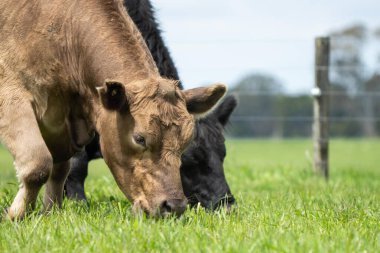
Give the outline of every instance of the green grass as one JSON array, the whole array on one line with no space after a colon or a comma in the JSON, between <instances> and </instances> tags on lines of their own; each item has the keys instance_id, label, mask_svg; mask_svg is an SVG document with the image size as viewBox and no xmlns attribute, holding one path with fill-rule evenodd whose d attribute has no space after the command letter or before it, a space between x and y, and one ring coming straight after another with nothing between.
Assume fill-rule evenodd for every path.
<instances>
[{"instance_id":1,"label":"green grass","mask_svg":"<svg viewBox=\"0 0 380 253\"><path fill-rule=\"evenodd\" d=\"M86 187L91 206L65 201L63 208L49 215L40 216L35 212L22 222L0 221L0 252L170 252L380 252L380 140L333 140L331 144L331 176L328 183L314 174L311 164L312 148L311 142L304 140L228 140L228 156L225 164L226 176L239 204L229 215L222 211L212 213L199 209L188 210L180 219L168 219L162 220L131 216L131 204L123 197L102 161L96 161L91 164L90 175ZM0 208L9 206L17 190L17 184L11 158L4 149L0 149ZM41 209L41 196L38 208Z\"/></svg>"}]
</instances>

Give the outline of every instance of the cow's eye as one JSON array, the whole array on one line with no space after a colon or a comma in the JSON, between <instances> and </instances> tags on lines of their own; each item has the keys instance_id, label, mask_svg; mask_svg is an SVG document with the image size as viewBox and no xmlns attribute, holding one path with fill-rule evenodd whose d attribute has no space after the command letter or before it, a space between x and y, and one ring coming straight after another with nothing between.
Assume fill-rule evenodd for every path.
<instances>
[{"instance_id":1,"label":"cow's eye","mask_svg":"<svg viewBox=\"0 0 380 253\"><path fill-rule=\"evenodd\" d=\"M142 136L138 134L135 134L133 137L136 143L144 147L146 147L146 145L145 138Z\"/></svg>"}]
</instances>

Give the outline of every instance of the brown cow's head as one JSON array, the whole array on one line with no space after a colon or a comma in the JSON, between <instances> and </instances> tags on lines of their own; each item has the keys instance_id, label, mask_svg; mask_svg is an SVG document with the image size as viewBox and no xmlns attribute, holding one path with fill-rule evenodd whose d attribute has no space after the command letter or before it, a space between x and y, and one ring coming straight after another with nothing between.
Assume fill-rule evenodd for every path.
<instances>
[{"instance_id":1,"label":"brown cow's head","mask_svg":"<svg viewBox=\"0 0 380 253\"><path fill-rule=\"evenodd\" d=\"M98 89L103 108L98 119L98 130L100 134L100 140L102 153L115 178L118 185L123 192L133 203L135 211L143 210L150 215L164 216L171 213L179 215L185 210L187 201L183 193L180 176L181 154L192 139L194 127L195 114L201 114L211 109L224 94L226 90L224 85L219 84L206 88L199 88L182 91L177 87L176 82L165 79L147 80L131 83L127 85L114 81L108 81L102 88Z\"/></svg>"}]
</instances>

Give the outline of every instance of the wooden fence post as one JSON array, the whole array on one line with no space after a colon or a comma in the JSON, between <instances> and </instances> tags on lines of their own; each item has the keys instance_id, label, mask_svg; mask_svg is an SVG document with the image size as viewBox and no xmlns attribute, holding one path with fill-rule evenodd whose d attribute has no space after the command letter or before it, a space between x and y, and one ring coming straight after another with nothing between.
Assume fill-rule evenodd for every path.
<instances>
[{"instance_id":1,"label":"wooden fence post","mask_svg":"<svg viewBox=\"0 0 380 253\"><path fill-rule=\"evenodd\" d=\"M312 94L314 97L314 117L313 130L314 152L314 166L315 170L325 177L327 181L329 174L329 120L328 122L329 111L329 63L330 41L328 37L318 37L315 41L315 86L312 90Z\"/></svg>"}]
</instances>

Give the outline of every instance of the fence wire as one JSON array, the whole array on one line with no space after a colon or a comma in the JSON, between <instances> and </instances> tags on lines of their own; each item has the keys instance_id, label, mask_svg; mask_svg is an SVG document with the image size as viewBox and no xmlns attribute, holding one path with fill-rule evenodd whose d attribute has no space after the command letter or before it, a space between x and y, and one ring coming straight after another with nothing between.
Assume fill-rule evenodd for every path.
<instances>
[{"instance_id":1,"label":"fence wire","mask_svg":"<svg viewBox=\"0 0 380 253\"><path fill-rule=\"evenodd\" d=\"M313 104L314 102L312 94L290 94L270 92L254 91L235 93L240 105L230 119L230 133L234 136L251 136L266 137L270 136L285 137L292 137L301 136L310 137L312 134L312 127L315 120L322 122L328 121L330 126L329 128L332 136L378 136L380 133L380 98L380 91L375 91L371 92L365 91L348 92L336 91L331 90L323 95L329 95L330 101L330 116L315 119L313 113ZM293 108L288 104L298 100L303 102L302 113L297 113L301 108ZM366 103L370 102L369 107ZM248 108L251 104L252 108Z\"/></svg>"}]
</instances>

